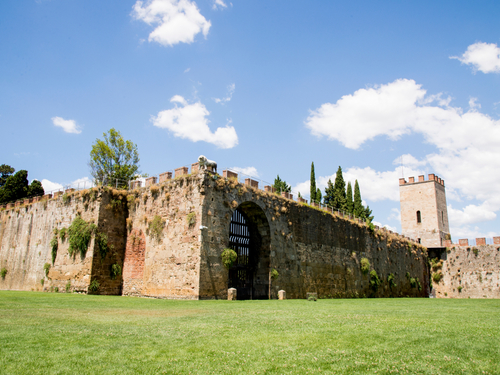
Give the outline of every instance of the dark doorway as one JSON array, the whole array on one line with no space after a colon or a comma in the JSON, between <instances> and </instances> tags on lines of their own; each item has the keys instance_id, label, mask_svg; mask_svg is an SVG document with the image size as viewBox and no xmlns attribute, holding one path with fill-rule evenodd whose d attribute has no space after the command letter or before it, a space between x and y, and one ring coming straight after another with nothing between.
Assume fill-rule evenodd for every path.
<instances>
[{"instance_id":1,"label":"dark doorway","mask_svg":"<svg viewBox=\"0 0 500 375\"><path fill-rule=\"evenodd\" d=\"M236 263L229 271L229 288L236 288L238 299L252 299L253 279L252 258L255 257L255 252L251 251L252 243L250 235L250 231L247 222L248 220L242 212L237 209L233 214L231 218L229 240L229 245L238 255Z\"/></svg>"},{"instance_id":2,"label":"dark doorway","mask_svg":"<svg viewBox=\"0 0 500 375\"><path fill-rule=\"evenodd\" d=\"M245 202L238 207L233 213L230 224L229 233L229 247L233 249L238 255L236 263L229 269L228 288L237 288L237 298L238 300L267 298L268 294L266 286L268 286L269 259L270 239L270 233L268 221L264 213L260 207L254 203L250 202Z\"/></svg>"}]
</instances>

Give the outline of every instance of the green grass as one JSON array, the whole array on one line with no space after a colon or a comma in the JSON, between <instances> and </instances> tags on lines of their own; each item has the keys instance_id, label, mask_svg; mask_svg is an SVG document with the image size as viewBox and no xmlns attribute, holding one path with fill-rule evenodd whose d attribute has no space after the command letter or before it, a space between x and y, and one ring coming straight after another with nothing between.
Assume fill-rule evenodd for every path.
<instances>
[{"instance_id":1,"label":"green grass","mask_svg":"<svg viewBox=\"0 0 500 375\"><path fill-rule=\"evenodd\" d=\"M500 300L438 299L377 299L321 300L310 302L304 300L270 301L180 301L68 294L0 291L0 374L220 374L225 373L320 374L351 374L355 373L380 374L398 373L421 374L500 374Z\"/></svg>"}]
</instances>

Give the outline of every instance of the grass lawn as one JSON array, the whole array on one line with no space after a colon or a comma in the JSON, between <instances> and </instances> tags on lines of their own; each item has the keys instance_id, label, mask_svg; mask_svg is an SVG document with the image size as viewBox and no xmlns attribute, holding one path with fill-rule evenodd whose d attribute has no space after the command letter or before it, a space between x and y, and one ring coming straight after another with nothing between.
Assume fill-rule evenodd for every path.
<instances>
[{"instance_id":1,"label":"grass lawn","mask_svg":"<svg viewBox=\"0 0 500 375\"><path fill-rule=\"evenodd\" d=\"M180 301L70 294L0 291L0 374L213 374L236 373L349 374L356 373L379 374L395 373L428 374L500 374L500 300L405 299L364 299L307 301L303 300L271 301Z\"/></svg>"}]
</instances>

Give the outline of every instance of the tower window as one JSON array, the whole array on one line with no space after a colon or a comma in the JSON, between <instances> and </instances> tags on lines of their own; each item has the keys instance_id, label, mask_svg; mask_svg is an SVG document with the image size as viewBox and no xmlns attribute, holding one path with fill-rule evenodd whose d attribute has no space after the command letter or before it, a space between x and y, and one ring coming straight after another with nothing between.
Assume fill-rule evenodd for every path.
<instances>
[{"instance_id":1,"label":"tower window","mask_svg":"<svg viewBox=\"0 0 500 375\"><path fill-rule=\"evenodd\" d=\"M417 223L421 223L421 212L419 211L417 211L416 215L417 219Z\"/></svg>"}]
</instances>

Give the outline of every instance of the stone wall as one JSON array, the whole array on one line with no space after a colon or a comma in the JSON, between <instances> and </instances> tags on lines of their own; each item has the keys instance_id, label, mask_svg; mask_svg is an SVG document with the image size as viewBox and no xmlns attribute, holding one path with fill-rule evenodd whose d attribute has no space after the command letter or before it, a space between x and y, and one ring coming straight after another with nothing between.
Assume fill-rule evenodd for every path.
<instances>
[{"instance_id":1,"label":"stone wall","mask_svg":"<svg viewBox=\"0 0 500 375\"><path fill-rule=\"evenodd\" d=\"M128 191L101 188L83 192L77 192L6 210L0 211L0 262L8 271L5 280L0 280L0 289L43 290L40 280L44 279L44 291L57 287L62 292L69 283L71 290L89 292L89 286L98 283L100 293L183 299L227 299L229 272L222 264L221 253L228 246L231 217L237 208L246 215L256 256L253 298L260 298L277 297L277 291L284 288L289 298L305 298L307 292L316 292L321 297L350 297L425 296L428 290L428 272L425 249L419 245L389 231L369 228L363 223L294 201L290 195L280 196L259 189L257 181L247 179L245 184L240 184L234 174L225 178L202 170L187 176L187 168L176 169L176 176L149 180L149 186ZM43 267L45 263L51 264L51 241L54 229L68 228L77 215L96 224L98 232L106 237L108 246L105 255L94 235L84 257L68 255L68 241L59 240L57 258L45 278ZM376 290L370 286L370 275L361 272L360 263L366 257L382 282ZM113 279L110 271L113 265L121 269L123 274ZM269 285L271 269L276 269L280 276ZM410 278L419 280L421 287L410 286ZM392 286L386 279L391 274L395 277Z\"/></svg>"},{"instance_id":2,"label":"stone wall","mask_svg":"<svg viewBox=\"0 0 500 375\"><path fill-rule=\"evenodd\" d=\"M90 282L93 253L93 240L85 257L70 257L68 253L68 242L59 240L57 256L53 266L50 243L54 235L54 230L69 226L79 212L84 220L91 221L97 221L100 201L96 200L89 202L85 206L81 200L74 197L59 195L51 199L47 196L37 202L5 210L0 212L0 266L8 271L4 280L0 280L0 289L31 290L48 290L52 287L58 287L64 289L68 281L72 284L72 289L86 291ZM46 263L51 265L47 279L44 269ZM44 280L43 287L41 281Z\"/></svg>"},{"instance_id":3,"label":"stone wall","mask_svg":"<svg viewBox=\"0 0 500 375\"><path fill-rule=\"evenodd\" d=\"M441 254L442 268L436 268L433 272L442 274L442 279L437 283L433 282L433 295L438 298L500 298L500 244L493 245L483 245L469 246L451 245L446 251Z\"/></svg>"},{"instance_id":4,"label":"stone wall","mask_svg":"<svg viewBox=\"0 0 500 375\"><path fill-rule=\"evenodd\" d=\"M259 263L254 281L257 289L266 291L263 296L268 297L269 269L276 269L280 275L278 279L272 282L271 295L276 298L278 290L285 289L288 298L305 298L307 292L317 292L320 297L381 296L425 296L428 291L428 271L425 249L417 244L383 230L372 231L365 225L301 203L239 183L234 179L207 179L205 192L206 198L202 220L207 229L203 236L201 255L200 298L227 298L228 272L221 264L221 252L228 246L229 226L233 211L239 207L254 221L261 238L259 253ZM370 277L360 271L361 258L367 258L383 283L376 292L370 288ZM411 287L407 273L413 278L419 278L422 290ZM396 286L390 287L386 277L390 274L394 274Z\"/></svg>"},{"instance_id":5,"label":"stone wall","mask_svg":"<svg viewBox=\"0 0 500 375\"><path fill-rule=\"evenodd\" d=\"M165 179L162 183L131 191L128 196L129 206L129 216L127 220L128 235L127 239L123 277L123 295L131 295L183 299L197 299L199 291L200 253L200 232L199 227L201 223L203 199L203 184L204 174L200 173L185 175L187 171L183 169L175 179ZM154 225L159 225L159 232L152 230Z\"/></svg>"},{"instance_id":6,"label":"stone wall","mask_svg":"<svg viewBox=\"0 0 500 375\"><path fill-rule=\"evenodd\" d=\"M120 294L122 281L121 276L111 279L110 270L112 264L117 264L121 268L123 264L123 256L125 245L125 218L126 212L125 195L116 190L95 188L78 192L72 191L52 197L48 195L39 200L0 212L0 266L8 271L5 279L0 279L0 288L5 289L50 291L56 288L61 292L68 291L88 292L90 283L95 279L99 284L98 293L103 294ZM87 222L96 224L99 233L105 235L108 249L105 259L101 259L99 247L93 234L84 257L77 251L73 256L68 253L69 245L68 237L61 239L59 233L63 227L67 230L77 215ZM52 251L51 240L57 238L58 246L55 260L52 264ZM44 264L49 264L50 268L46 276Z\"/></svg>"}]
</instances>

